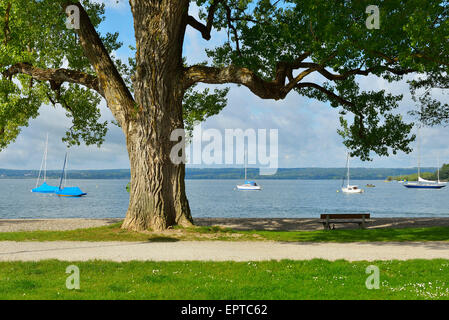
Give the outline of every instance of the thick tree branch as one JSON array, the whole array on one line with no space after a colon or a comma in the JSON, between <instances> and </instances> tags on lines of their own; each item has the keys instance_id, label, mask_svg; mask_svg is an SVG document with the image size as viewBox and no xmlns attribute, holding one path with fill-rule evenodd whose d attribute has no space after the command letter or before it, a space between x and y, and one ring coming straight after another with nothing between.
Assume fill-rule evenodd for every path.
<instances>
[{"instance_id":1,"label":"thick tree branch","mask_svg":"<svg viewBox=\"0 0 449 320\"><path fill-rule=\"evenodd\" d=\"M403 75L417 71L412 69L405 69L393 68L386 66L378 66L370 68L364 69L359 68L355 69L349 70L341 74L334 74L325 69L325 66L315 63L307 62L303 62L298 64L299 67L306 68L313 68L329 80L335 81L338 80L344 80L348 79L351 75L360 75L367 76L373 72L382 71L387 71L397 75Z\"/></svg>"},{"instance_id":2,"label":"thick tree branch","mask_svg":"<svg viewBox=\"0 0 449 320\"><path fill-rule=\"evenodd\" d=\"M100 37L93 26L87 13L81 4L77 2L65 2L64 9L69 5L76 5L80 10L80 29L76 30L80 40L80 43L85 55L92 65L97 75L100 87L103 92L108 105L117 121L122 125L125 123L124 120L134 107L134 100L129 90L114 64Z\"/></svg>"},{"instance_id":3,"label":"thick tree branch","mask_svg":"<svg viewBox=\"0 0 449 320\"><path fill-rule=\"evenodd\" d=\"M198 82L213 84L233 83L243 85L247 87L255 94L261 98L266 99L274 99L276 100L285 98L286 93L282 90L284 86L274 82L269 82L264 80L248 69L234 66L230 66L223 68L219 68L197 65L187 68L186 69L184 75L184 88L186 89Z\"/></svg>"},{"instance_id":4,"label":"thick tree branch","mask_svg":"<svg viewBox=\"0 0 449 320\"><path fill-rule=\"evenodd\" d=\"M299 64L305 59L310 56L310 52L305 52L292 62L278 62L276 68L276 74L275 81L278 83L284 84L285 83L285 79L288 77L291 82L293 79L292 71L295 69L299 68Z\"/></svg>"},{"instance_id":5,"label":"thick tree branch","mask_svg":"<svg viewBox=\"0 0 449 320\"><path fill-rule=\"evenodd\" d=\"M214 16L219 4L224 0L214 0L209 9L208 14L206 25L198 21L193 17L189 15L187 20L187 24L199 31L202 35L202 37L206 40L210 40L211 38L211 31L212 29Z\"/></svg>"},{"instance_id":6,"label":"thick tree branch","mask_svg":"<svg viewBox=\"0 0 449 320\"><path fill-rule=\"evenodd\" d=\"M3 77L10 78L15 75L20 74L25 74L31 76L33 79L41 81L49 81L53 90L56 90L65 82L80 84L98 92L102 95L104 95L102 90L99 85L97 77L78 71L59 68L61 69L44 69L32 66L31 64L25 63L17 63L3 72Z\"/></svg>"},{"instance_id":7,"label":"thick tree branch","mask_svg":"<svg viewBox=\"0 0 449 320\"><path fill-rule=\"evenodd\" d=\"M305 83L299 83L294 87L299 89L306 88L313 88L318 90L322 92L332 99L337 100L340 104L345 105L351 107L355 107L354 103L351 102L338 95L327 89L315 83L307 82L303 82Z\"/></svg>"},{"instance_id":8,"label":"thick tree branch","mask_svg":"<svg viewBox=\"0 0 449 320\"><path fill-rule=\"evenodd\" d=\"M399 75L403 75L416 71L412 69L403 69L396 67L392 67L394 60L389 60L390 62L385 65L368 68L364 69L360 68L349 70L340 74L336 74L326 70L325 64L334 58L335 54L330 55L323 63L304 62L305 59L310 56L311 52L305 52L291 62L279 62L276 66L274 81L266 81L249 69L232 66L222 68L218 68L202 66L193 66L186 69L184 75L184 87L187 88L198 82L202 82L212 84L234 83L246 86L256 95L264 99L283 99L291 91L296 88L314 88L325 94L331 99L338 101L340 104L353 107L353 103L337 95L316 83L300 83L306 76L314 72L318 72L330 81L343 81L348 79L354 75L360 75L367 76L375 72L384 71ZM304 69L295 78L293 75L293 70ZM286 84L286 78L290 81Z\"/></svg>"},{"instance_id":9,"label":"thick tree branch","mask_svg":"<svg viewBox=\"0 0 449 320\"><path fill-rule=\"evenodd\" d=\"M211 38L211 29L210 29L205 25L198 21L193 17L189 15L187 19L187 24L189 25L200 32L202 36L205 40L210 40Z\"/></svg>"}]
</instances>

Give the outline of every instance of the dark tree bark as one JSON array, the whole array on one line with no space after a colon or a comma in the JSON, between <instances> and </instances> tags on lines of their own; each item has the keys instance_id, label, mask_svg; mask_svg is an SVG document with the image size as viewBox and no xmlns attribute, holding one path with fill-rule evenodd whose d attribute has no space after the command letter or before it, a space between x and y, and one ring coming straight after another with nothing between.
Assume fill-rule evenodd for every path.
<instances>
[{"instance_id":1,"label":"dark tree bark","mask_svg":"<svg viewBox=\"0 0 449 320\"><path fill-rule=\"evenodd\" d=\"M185 0L166 0L162 1L130 0L134 18L136 41L136 56L137 70L134 81L135 97L135 106L125 127L124 126L131 166L131 181L130 203L123 228L135 230L143 230L147 229L162 230L174 225L192 225L192 219L184 185L185 164L173 164L170 158L171 149L177 142L169 141L173 130L183 128L182 100L184 95L183 80L182 51L189 1Z\"/></svg>"}]
</instances>

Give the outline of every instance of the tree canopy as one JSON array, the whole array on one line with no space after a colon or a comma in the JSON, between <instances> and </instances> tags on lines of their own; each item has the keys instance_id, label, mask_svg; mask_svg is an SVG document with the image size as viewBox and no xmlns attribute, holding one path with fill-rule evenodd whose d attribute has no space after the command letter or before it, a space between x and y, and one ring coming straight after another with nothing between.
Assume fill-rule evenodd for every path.
<instances>
[{"instance_id":1,"label":"tree canopy","mask_svg":"<svg viewBox=\"0 0 449 320\"><path fill-rule=\"evenodd\" d=\"M245 86L253 93L263 99L282 99L291 92L320 101L327 101L340 113L342 127L339 131L346 146L363 159L369 159L371 150L382 156L401 151L410 152L409 144L415 137L410 134L412 126L395 110L402 98L383 90L364 91L360 88L359 79L366 76L377 76L392 82L402 80L406 74L419 73L425 78L412 82L412 90L434 87L447 87L449 27L447 16L449 5L447 1L394 0L376 1L380 11L380 29L368 29L366 25L366 9L373 1L279 0L196 0L190 2L200 7L199 20L189 15L185 21L186 27L196 28L207 41L214 35L214 30L227 32L228 40L207 52L212 64L184 65L184 116L188 130L194 122L218 113L226 104L227 89L211 91L197 91L193 88L197 83L216 84L232 83ZM70 144L86 143L99 145L103 142L108 124L100 122L99 104L105 96L100 81L97 67L88 56L89 48L83 43L82 34L66 27L65 7L74 2L59 0L5 0L0 3L0 74L0 148L4 148L17 137L21 128L28 125L29 120L38 116L40 107L45 104L63 107L73 122L64 139ZM112 52L120 47L117 33L99 34L98 27L105 18L105 6L92 1L80 1L109 56L132 96L135 59L125 62L114 58ZM448 110L447 103L436 106L429 93L419 99L429 107L422 114L429 114L430 110L443 107Z\"/></svg>"}]
</instances>

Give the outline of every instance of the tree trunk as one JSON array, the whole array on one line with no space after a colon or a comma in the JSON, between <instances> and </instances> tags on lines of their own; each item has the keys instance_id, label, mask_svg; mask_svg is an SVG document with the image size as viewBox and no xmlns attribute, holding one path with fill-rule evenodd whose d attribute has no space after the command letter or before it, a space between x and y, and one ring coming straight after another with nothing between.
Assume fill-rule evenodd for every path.
<instances>
[{"instance_id":1,"label":"tree trunk","mask_svg":"<svg viewBox=\"0 0 449 320\"><path fill-rule=\"evenodd\" d=\"M136 61L137 67L134 83L136 107L123 127L126 136L131 168L131 181L130 202L127 214L122 227L133 230L162 230L177 224L185 226L193 224L188 202L185 192L185 164L173 164L170 158L171 149L177 142L169 141L173 130L183 128L182 100L184 93L182 82L182 50L189 0L130 0L134 17L136 41Z\"/></svg>"}]
</instances>

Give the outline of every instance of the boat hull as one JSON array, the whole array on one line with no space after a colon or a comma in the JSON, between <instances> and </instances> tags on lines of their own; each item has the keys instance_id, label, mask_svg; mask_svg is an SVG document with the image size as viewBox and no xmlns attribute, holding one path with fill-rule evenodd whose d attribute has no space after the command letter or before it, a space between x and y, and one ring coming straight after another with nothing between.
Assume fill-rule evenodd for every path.
<instances>
[{"instance_id":1,"label":"boat hull","mask_svg":"<svg viewBox=\"0 0 449 320\"><path fill-rule=\"evenodd\" d=\"M350 194L354 194L363 193L364 191L365 190L361 189L356 188L358 189L345 188L341 188L342 192L345 193Z\"/></svg>"},{"instance_id":2,"label":"boat hull","mask_svg":"<svg viewBox=\"0 0 449 320\"><path fill-rule=\"evenodd\" d=\"M67 187L65 188L60 190L54 193L58 196L61 197L81 197L87 195L87 193L83 192L80 188L76 187Z\"/></svg>"},{"instance_id":3,"label":"boat hull","mask_svg":"<svg viewBox=\"0 0 449 320\"><path fill-rule=\"evenodd\" d=\"M447 185L428 185L410 184L404 184L404 187L408 188L421 189L440 189L445 187Z\"/></svg>"},{"instance_id":4,"label":"boat hull","mask_svg":"<svg viewBox=\"0 0 449 320\"><path fill-rule=\"evenodd\" d=\"M57 196L62 197L81 197L87 195L87 193L82 193L84 194L75 195L71 195L57 194Z\"/></svg>"},{"instance_id":5,"label":"boat hull","mask_svg":"<svg viewBox=\"0 0 449 320\"><path fill-rule=\"evenodd\" d=\"M262 189L261 188L260 186L247 186L237 185L237 189L240 190L254 191L258 191Z\"/></svg>"}]
</instances>

